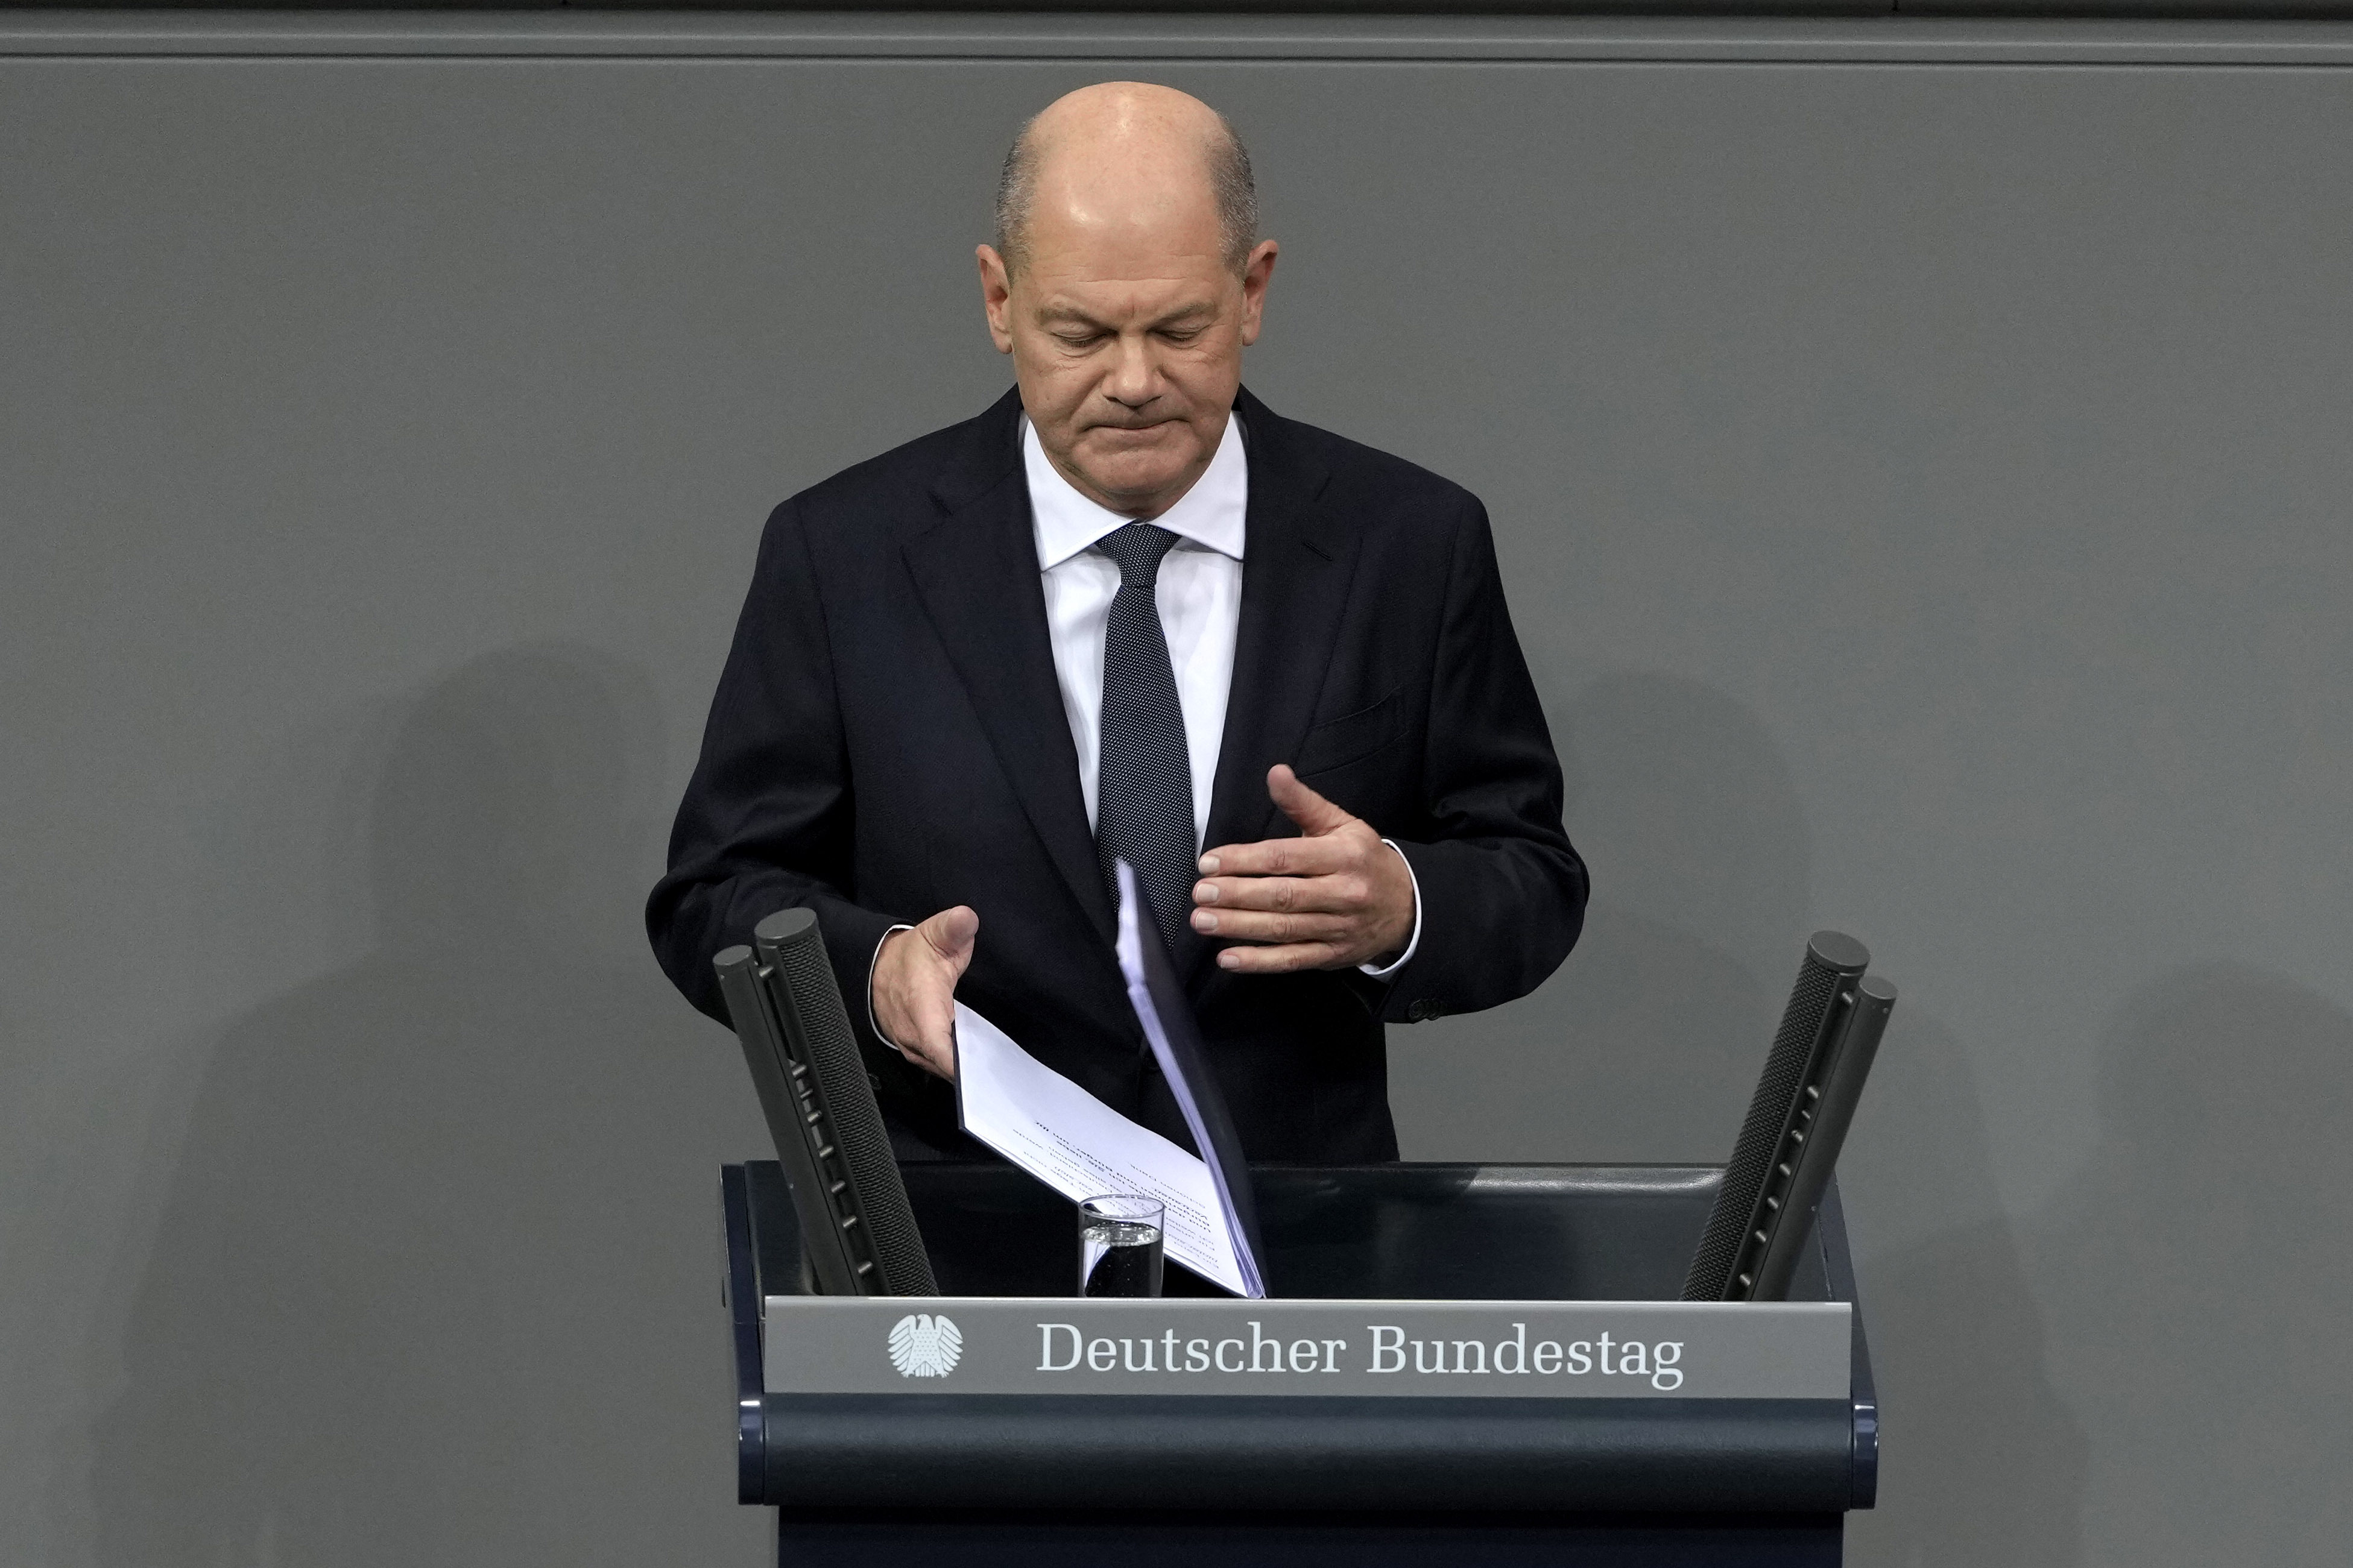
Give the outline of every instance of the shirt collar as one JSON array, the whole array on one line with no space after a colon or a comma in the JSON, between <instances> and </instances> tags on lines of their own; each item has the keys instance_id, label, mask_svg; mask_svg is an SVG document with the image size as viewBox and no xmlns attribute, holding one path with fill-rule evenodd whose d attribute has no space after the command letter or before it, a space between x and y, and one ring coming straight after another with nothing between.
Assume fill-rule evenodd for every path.
<instances>
[{"instance_id":1,"label":"shirt collar","mask_svg":"<svg viewBox=\"0 0 2353 1568\"><path fill-rule=\"evenodd\" d=\"M1248 464L1238 413L1229 413L1218 449L1204 473L1168 511L1151 521L1184 539L1237 560L1243 559L1248 492ZM1021 439L1040 570L1050 570L1086 550L1133 519L1101 507L1075 489L1048 459L1032 424L1023 416Z\"/></svg>"}]
</instances>

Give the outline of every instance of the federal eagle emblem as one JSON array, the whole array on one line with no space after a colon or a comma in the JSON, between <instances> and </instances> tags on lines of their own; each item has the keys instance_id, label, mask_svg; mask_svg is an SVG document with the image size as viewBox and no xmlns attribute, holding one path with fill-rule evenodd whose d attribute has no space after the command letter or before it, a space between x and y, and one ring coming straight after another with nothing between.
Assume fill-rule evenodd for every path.
<instances>
[{"instance_id":1,"label":"federal eagle emblem","mask_svg":"<svg viewBox=\"0 0 2353 1568\"><path fill-rule=\"evenodd\" d=\"M941 1377L952 1372L960 1358L962 1336L955 1322L944 1315L912 1314L902 1317L892 1329L888 1338L888 1351L892 1364L903 1377Z\"/></svg>"}]
</instances>

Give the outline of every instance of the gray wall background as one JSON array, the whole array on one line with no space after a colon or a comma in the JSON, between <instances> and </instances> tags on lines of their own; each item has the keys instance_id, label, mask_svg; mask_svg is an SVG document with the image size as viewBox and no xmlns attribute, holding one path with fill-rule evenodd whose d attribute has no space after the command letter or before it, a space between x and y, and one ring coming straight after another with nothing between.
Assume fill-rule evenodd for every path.
<instances>
[{"instance_id":1,"label":"gray wall background","mask_svg":"<svg viewBox=\"0 0 2353 1568\"><path fill-rule=\"evenodd\" d=\"M2353 1527L2353 1357L2341 1336L2351 1268L2353 563L2348 34L1992 27L1289 27L892 23L870 36L808 24L408 22L364 39L104 33L43 17L0 40L0 1558L79 1568L761 1562L766 1516L733 1505L712 1173L763 1144L729 1040L667 990L636 923L768 506L844 465L980 407L1008 378L981 331L969 253L1012 124L1069 86L1124 73L1176 83L1227 109L1251 142L1283 264L1250 381L1275 407L1417 458L1485 497L1597 883L1589 935L1554 982L1519 1005L1391 1035L1409 1158L1721 1159L1809 929L1856 931L1905 994L1843 1171L1887 1412L1883 1504L1850 1532L1867 1564L2337 1563Z\"/></svg>"}]
</instances>

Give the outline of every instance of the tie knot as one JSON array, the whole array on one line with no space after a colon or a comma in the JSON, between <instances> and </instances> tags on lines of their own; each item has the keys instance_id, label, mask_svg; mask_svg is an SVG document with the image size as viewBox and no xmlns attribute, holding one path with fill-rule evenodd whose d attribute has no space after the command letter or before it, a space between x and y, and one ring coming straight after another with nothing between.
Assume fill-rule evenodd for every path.
<instances>
[{"instance_id":1,"label":"tie knot","mask_svg":"<svg viewBox=\"0 0 2353 1568\"><path fill-rule=\"evenodd\" d=\"M1166 554L1178 542L1176 533L1148 522L1130 522L1097 542L1096 547L1120 566L1123 588L1156 586L1156 573Z\"/></svg>"}]
</instances>

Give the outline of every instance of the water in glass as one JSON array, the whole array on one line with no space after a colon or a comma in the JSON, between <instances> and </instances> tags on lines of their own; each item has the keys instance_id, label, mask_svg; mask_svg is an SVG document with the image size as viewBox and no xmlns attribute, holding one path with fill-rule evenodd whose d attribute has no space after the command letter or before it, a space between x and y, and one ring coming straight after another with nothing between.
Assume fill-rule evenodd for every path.
<instances>
[{"instance_id":1,"label":"water in glass","mask_svg":"<svg viewBox=\"0 0 2353 1568\"><path fill-rule=\"evenodd\" d=\"M1164 1251L1164 1205L1156 1200L1132 1194L1107 1194L1081 1200L1079 1209L1081 1294L1085 1297L1148 1298L1161 1294Z\"/></svg>"}]
</instances>

